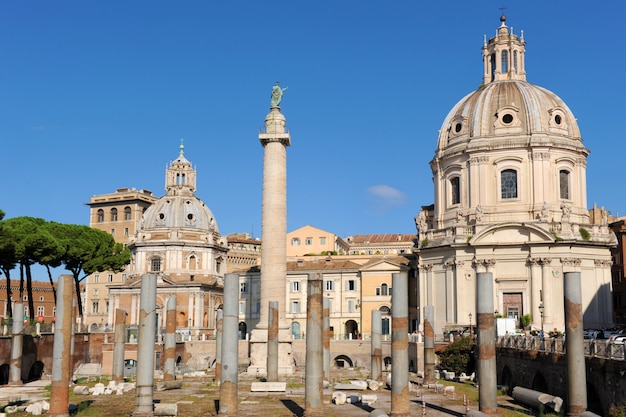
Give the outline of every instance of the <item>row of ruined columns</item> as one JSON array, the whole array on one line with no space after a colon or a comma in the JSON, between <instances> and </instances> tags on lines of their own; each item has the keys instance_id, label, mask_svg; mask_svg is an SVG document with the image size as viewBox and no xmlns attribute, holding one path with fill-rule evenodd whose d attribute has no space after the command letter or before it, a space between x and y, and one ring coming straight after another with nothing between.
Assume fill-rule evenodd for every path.
<instances>
[{"instance_id":1,"label":"row of ruined columns","mask_svg":"<svg viewBox=\"0 0 626 417\"><path fill-rule=\"evenodd\" d=\"M308 286L306 358L305 385L305 417L323 416L323 382L329 380L330 364L328 305L323 298L321 274L309 274ZM219 415L238 415L238 281L236 273L232 276L224 279L224 299L223 310L218 312L216 380L220 383ZM586 378L584 362L581 283L579 271L564 274L564 300L568 379L567 416L578 416L586 410ZM497 383L492 273L477 273L477 375L479 391L479 410L486 415L497 415ZM408 417L410 404L408 370L408 283L406 272L392 276L392 334L391 417ZM72 276L62 275L59 279L57 298L57 324L54 335L51 397L49 415L54 416L68 416L69 386L71 375L71 350L72 328ZM154 379L154 342L156 335L156 274L142 275L140 322L137 355L138 359L134 416L146 417L154 415L153 387ZM172 297L167 304L167 321L165 343L164 380L173 380L175 368L174 352L175 346L176 300ZM424 355L425 383L434 382L434 334L432 327L434 309L428 305L424 310ZM380 381L382 377L381 317L379 311L373 311L372 316L371 379ZM116 381L123 381L125 312L117 309L116 317L113 376ZM278 304L270 302L268 322L268 349L267 368L269 381L277 381L277 360L278 350L271 347L273 341L272 334L278 327ZM10 383L21 381L22 321L16 319L13 324L13 335L10 371ZM20 307L18 303L15 313L19 318Z\"/></svg>"}]
</instances>

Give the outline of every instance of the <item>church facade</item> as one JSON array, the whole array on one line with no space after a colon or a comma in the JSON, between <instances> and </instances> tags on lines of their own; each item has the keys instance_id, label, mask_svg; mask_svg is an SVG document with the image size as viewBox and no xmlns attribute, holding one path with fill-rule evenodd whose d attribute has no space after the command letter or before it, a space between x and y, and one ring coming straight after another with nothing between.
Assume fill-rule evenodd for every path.
<instances>
[{"instance_id":1,"label":"church facade","mask_svg":"<svg viewBox=\"0 0 626 417\"><path fill-rule=\"evenodd\" d=\"M589 152L583 143L576 119L565 103L553 92L526 81L524 37L512 34L503 15L496 35L483 43L483 85L460 100L447 115L440 130L435 155L430 163L434 186L434 204L423 207L415 220L418 231L418 307L434 306L434 332L439 333L449 326L472 324L471 316L476 317L476 273L491 272L494 280L494 314L517 318L526 315L532 316L532 327L564 330L563 273L572 271L581 272L585 327L612 327L611 272L611 247L615 245L615 238L608 226L606 211L599 223L590 223L586 189L586 162Z\"/></svg>"},{"instance_id":2,"label":"church facade","mask_svg":"<svg viewBox=\"0 0 626 417\"><path fill-rule=\"evenodd\" d=\"M106 287L107 322L109 329L114 323L115 309L124 309L127 314L126 324L132 327L139 324L141 276L146 273L158 273L157 300L157 314L160 328L165 328L165 307L171 296L176 299L177 308L176 329L183 329L189 337L214 336L217 309L221 307L223 300L223 286L229 248L225 238L221 236L213 213L196 195L196 170L186 158L181 144L179 156L171 162L166 170L165 188L166 194L162 197L154 200L141 211L141 215L135 222L134 232L127 237L126 243L131 251L131 262L123 273L124 279L118 282L107 282ZM90 277L88 284L92 283L94 277Z\"/></svg>"}]
</instances>

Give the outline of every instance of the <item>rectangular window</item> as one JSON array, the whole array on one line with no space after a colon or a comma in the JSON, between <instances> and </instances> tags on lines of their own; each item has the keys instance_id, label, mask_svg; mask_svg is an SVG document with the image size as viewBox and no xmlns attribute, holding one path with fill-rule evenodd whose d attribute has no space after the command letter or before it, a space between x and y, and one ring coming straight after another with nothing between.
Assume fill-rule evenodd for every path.
<instances>
[{"instance_id":1,"label":"rectangular window","mask_svg":"<svg viewBox=\"0 0 626 417\"><path fill-rule=\"evenodd\" d=\"M97 288L95 288L93 294L94 292L94 296L97 297L99 292L99 289Z\"/></svg>"},{"instance_id":2,"label":"rectangular window","mask_svg":"<svg viewBox=\"0 0 626 417\"><path fill-rule=\"evenodd\" d=\"M240 285L240 293L244 294L248 292L248 283L246 282L241 282Z\"/></svg>"},{"instance_id":3,"label":"rectangular window","mask_svg":"<svg viewBox=\"0 0 626 417\"><path fill-rule=\"evenodd\" d=\"M129 235L129 228L124 228L124 234L127 238Z\"/></svg>"},{"instance_id":4,"label":"rectangular window","mask_svg":"<svg viewBox=\"0 0 626 417\"><path fill-rule=\"evenodd\" d=\"M451 197L451 204L460 204L460 178L458 177L454 177L450 179Z\"/></svg>"},{"instance_id":5,"label":"rectangular window","mask_svg":"<svg viewBox=\"0 0 626 417\"><path fill-rule=\"evenodd\" d=\"M355 300L351 299L346 301L348 301L348 313L354 313L355 311Z\"/></svg>"},{"instance_id":6,"label":"rectangular window","mask_svg":"<svg viewBox=\"0 0 626 417\"><path fill-rule=\"evenodd\" d=\"M294 293L300 292L300 282L298 281L292 281L291 284L291 292Z\"/></svg>"},{"instance_id":7,"label":"rectangular window","mask_svg":"<svg viewBox=\"0 0 626 417\"><path fill-rule=\"evenodd\" d=\"M325 290L328 291L333 291L333 285L334 281L330 280L326 281L325 282Z\"/></svg>"},{"instance_id":8,"label":"rectangular window","mask_svg":"<svg viewBox=\"0 0 626 417\"><path fill-rule=\"evenodd\" d=\"M111 229L111 235L114 236L115 236L115 229Z\"/></svg>"},{"instance_id":9,"label":"rectangular window","mask_svg":"<svg viewBox=\"0 0 626 417\"><path fill-rule=\"evenodd\" d=\"M125 273L123 273L121 277L123 282L126 282L127 280L127 274Z\"/></svg>"},{"instance_id":10,"label":"rectangular window","mask_svg":"<svg viewBox=\"0 0 626 417\"><path fill-rule=\"evenodd\" d=\"M300 239L298 238L292 238L291 243L292 246L299 246L300 244Z\"/></svg>"},{"instance_id":11,"label":"rectangular window","mask_svg":"<svg viewBox=\"0 0 626 417\"><path fill-rule=\"evenodd\" d=\"M356 289L356 281L354 280L348 280L346 283L346 291L355 291Z\"/></svg>"},{"instance_id":12,"label":"rectangular window","mask_svg":"<svg viewBox=\"0 0 626 417\"><path fill-rule=\"evenodd\" d=\"M334 299L330 298L327 298L328 308L328 313L329 315L333 313L333 304Z\"/></svg>"},{"instance_id":13,"label":"rectangular window","mask_svg":"<svg viewBox=\"0 0 626 417\"><path fill-rule=\"evenodd\" d=\"M319 240L320 245L326 245L326 237L320 237Z\"/></svg>"},{"instance_id":14,"label":"rectangular window","mask_svg":"<svg viewBox=\"0 0 626 417\"><path fill-rule=\"evenodd\" d=\"M98 274L94 274L94 283L99 283L99 281L100 275Z\"/></svg>"},{"instance_id":15,"label":"rectangular window","mask_svg":"<svg viewBox=\"0 0 626 417\"><path fill-rule=\"evenodd\" d=\"M105 304L106 313L109 313L109 301L106 301Z\"/></svg>"},{"instance_id":16,"label":"rectangular window","mask_svg":"<svg viewBox=\"0 0 626 417\"><path fill-rule=\"evenodd\" d=\"M291 301L290 306L290 312L293 313L300 313L300 302L298 301Z\"/></svg>"},{"instance_id":17,"label":"rectangular window","mask_svg":"<svg viewBox=\"0 0 626 417\"><path fill-rule=\"evenodd\" d=\"M570 198L569 193L569 172L565 170L561 170L559 171L560 191L560 198L563 199L568 199Z\"/></svg>"},{"instance_id":18,"label":"rectangular window","mask_svg":"<svg viewBox=\"0 0 626 417\"><path fill-rule=\"evenodd\" d=\"M45 311L45 307L43 306L38 306L37 311L37 315L40 316L44 316Z\"/></svg>"},{"instance_id":19,"label":"rectangular window","mask_svg":"<svg viewBox=\"0 0 626 417\"><path fill-rule=\"evenodd\" d=\"M107 279L109 283L113 282L113 274L108 274Z\"/></svg>"},{"instance_id":20,"label":"rectangular window","mask_svg":"<svg viewBox=\"0 0 626 417\"><path fill-rule=\"evenodd\" d=\"M517 198L518 194L517 187L517 171L510 169L501 171L501 198L506 199Z\"/></svg>"},{"instance_id":21,"label":"rectangular window","mask_svg":"<svg viewBox=\"0 0 626 417\"><path fill-rule=\"evenodd\" d=\"M239 314L244 315L245 315L246 311L246 301L240 301L239 304Z\"/></svg>"},{"instance_id":22,"label":"rectangular window","mask_svg":"<svg viewBox=\"0 0 626 417\"><path fill-rule=\"evenodd\" d=\"M99 304L96 300L95 302L92 302L92 313L98 313L99 308Z\"/></svg>"},{"instance_id":23,"label":"rectangular window","mask_svg":"<svg viewBox=\"0 0 626 417\"><path fill-rule=\"evenodd\" d=\"M313 238L311 237L307 237L305 240L305 245L309 245L307 246L313 245Z\"/></svg>"}]
</instances>

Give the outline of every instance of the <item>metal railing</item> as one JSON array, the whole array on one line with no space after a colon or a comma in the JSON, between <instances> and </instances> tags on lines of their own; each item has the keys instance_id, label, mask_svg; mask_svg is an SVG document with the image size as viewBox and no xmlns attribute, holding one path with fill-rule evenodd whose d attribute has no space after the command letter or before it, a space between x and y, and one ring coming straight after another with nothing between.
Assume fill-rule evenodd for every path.
<instances>
[{"instance_id":1,"label":"metal railing","mask_svg":"<svg viewBox=\"0 0 626 417\"><path fill-rule=\"evenodd\" d=\"M542 338L534 336L500 336L496 338L496 346L498 347L525 350L534 350L549 353L565 354L566 350L565 337L547 338ZM616 342L600 339L584 339L584 351L586 356L602 358L614 360L626 360L625 355L624 342Z\"/></svg>"}]
</instances>

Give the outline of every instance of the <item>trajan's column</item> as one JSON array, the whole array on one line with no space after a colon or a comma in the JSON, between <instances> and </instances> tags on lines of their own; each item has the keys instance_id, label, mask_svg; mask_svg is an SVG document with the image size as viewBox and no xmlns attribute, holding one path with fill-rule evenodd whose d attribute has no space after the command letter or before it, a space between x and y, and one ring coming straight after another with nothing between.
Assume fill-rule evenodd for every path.
<instances>
[{"instance_id":1,"label":"trajan's column","mask_svg":"<svg viewBox=\"0 0 626 417\"><path fill-rule=\"evenodd\" d=\"M279 342L278 353L278 374L282 375L294 373L294 366L291 357L291 336L286 318L286 239L287 201L286 147L291 145L290 135L286 129L286 120L279 107L284 90L278 83L272 88L270 112L265 119L265 132L258 135L264 150L263 193L262 200L262 238L261 271L260 322L252 332L251 337L250 366L247 373L255 375L266 375L269 307L269 301L278 302L278 338Z\"/></svg>"}]
</instances>

